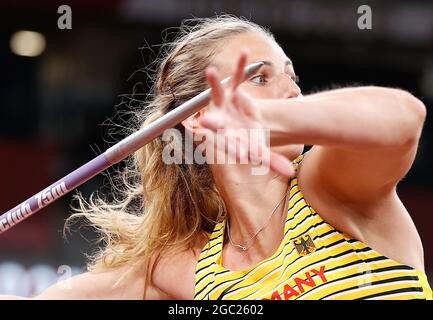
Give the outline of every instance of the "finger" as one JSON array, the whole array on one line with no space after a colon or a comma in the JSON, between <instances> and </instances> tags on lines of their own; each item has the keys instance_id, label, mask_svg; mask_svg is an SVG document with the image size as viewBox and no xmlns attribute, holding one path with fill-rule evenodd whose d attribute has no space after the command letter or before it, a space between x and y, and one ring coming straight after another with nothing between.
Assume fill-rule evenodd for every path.
<instances>
[{"instance_id":1,"label":"finger","mask_svg":"<svg viewBox=\"0 0 433 320\"><path fill-rule=\"evenodd\" d=\"M295 173L294 167L292 162L284 156L276 152L272 151L267 147L261 146L258 154L250 151L251 163L254 165L259 165L269 168L279 174L286 177L292 177Z\"/></svg>"},{"instance_id":2,"label":"finger","mask_svg":"<svg viewBox=\"0 0 433 320\"><path fill-rule=\"evenodd\" d=\"M204 115L200 117L199 121L199 125L205 128L211 129L211 130L215 131L219 129L221 129L225 127L225 120L223 116L224 115L219 112L213 112L209 111L204 114Z\"/></svg>"},{"instance_id":3,"label":"finger","mask_svg":"<svg viewBox=\"0 0 433 320\"><path fill-rule=\"evenodd\" d=\"M224 89L221 84L219 78L217 70L213 67L210 67L206 69L206 75L207 81L211 89L211 98L216 106L219 107L223 105L224 97Z\"/></svg>"},{"instance_id":4,"label":"finger","mask_svg":"<svg viewBox=\"0 0 433 320\"><path fill-rule=\"evenodd\" d=\"M256 117L257 113L257 111L255 108L254 104L253 99L246 94L242 91L238 90L233 94L232 98L232 102L235 107L246 115L250 117Z\"/></svg>"},{"instance_id":5,"label":"finger","mask_svg":"<svg viewBox=\"0 0 433 320\"><path fill-rule=\"evenodd\" d=\"M233 76L231 83L231 90L234 91L239 85L242 81L244 76L244 71L246 64L247 59L247 55L246 51L242 51L242 52L238 60L236 70Z\"/></svg>"},{"instance_id":6,"label":"finger","mask_svg":"<svg viewBox=\"0 0 433 320\"><path fill-rule=\"evenodd\" d=\"M270 151L270 160L269 158L270 164L270 168L277 173L281 175L289 178L295 175L295 171L293 163L287 158L284 156L280 154L273 151Z\"/></svg>"}]
</instances>

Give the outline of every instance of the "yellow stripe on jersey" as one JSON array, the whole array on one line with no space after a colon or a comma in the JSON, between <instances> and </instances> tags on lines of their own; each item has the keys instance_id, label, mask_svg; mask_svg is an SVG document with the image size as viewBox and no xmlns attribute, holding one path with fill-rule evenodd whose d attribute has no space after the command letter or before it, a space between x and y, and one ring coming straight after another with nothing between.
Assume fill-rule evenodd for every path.
<instances>
[{"instance_id":1,"label":"yellow stripe on jersey","mask_svg":"<svg viewBox=\"0 0 433 320\"><path fill-rule=\"evenodd\" d=\"M208 243L203 248L196 267L195 282L195 299L229 299L233 300L248 299L290 300L321 299L432 299L432 291L424 273L411 267L396 262L380 254L362 242L350 238L333 227L325 221L320 216L305 200L298 186L296 175L290 182L288 212L284 230L284 238L277 250L272 256L243 271L229 271L222 266L222 251L226 221L221 221L216 225ZM294 162L296 168L302 160L302 154Z\"/></svg>"}]
</instances>

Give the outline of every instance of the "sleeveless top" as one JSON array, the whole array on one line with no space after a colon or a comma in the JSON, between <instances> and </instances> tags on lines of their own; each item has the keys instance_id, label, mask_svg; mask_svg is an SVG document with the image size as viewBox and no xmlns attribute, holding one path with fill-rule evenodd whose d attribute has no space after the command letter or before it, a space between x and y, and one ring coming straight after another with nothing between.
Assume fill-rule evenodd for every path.
<instances>
[{"instance_id":1,"label":"sleeveless top","mask_svg":"<svg viewBox=\"0 0 433 320\"><path fill-rule=\"evenodd\" d=\"M225 228L225 219L218 222L210 236L210 240L203 248L199 256L195 274L195 300L203 299L218 300L222 299L235 300L246 299L265 300L340 299L344 300L361 299L432 299L432 291L428 283L425 273L387 258L365 244L344 234L325 221L304 199L295 175L290 181L288 212L284 230L284 237L278 248L272 256L243 271L229 271L222 266L222 251ZM301 155L293 161L296 171L303 157Z\"/></svg>"}]
</instances>

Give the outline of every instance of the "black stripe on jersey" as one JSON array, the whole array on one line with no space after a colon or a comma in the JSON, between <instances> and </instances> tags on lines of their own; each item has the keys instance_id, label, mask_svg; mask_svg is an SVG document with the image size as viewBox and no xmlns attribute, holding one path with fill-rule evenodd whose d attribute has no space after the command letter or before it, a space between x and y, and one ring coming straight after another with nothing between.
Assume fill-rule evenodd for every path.
<instances>
[{"instance_id":1,"label":"black stripe on jersey","mask_svg":"<svg viewBox=\"0 0 433 320\"><path fill-rule=\"evenodd\" d=\"M225 295L229 293L229 290L233 288L236 285L243 281L243 279L231 285L225 289L223 291L220 295L216 300L222 300L222 299Z\"/></svg>"},{"instance_id":2,"label":"black stripe on jersey","mask_svg":"<svg viewBox=\"0 0 433 320\"><path fill-rule=\"evenodd\" d=\"M225 270L221 272L211 272L199 279L195 284L196 287L201 281L202 280L207 277L207 275L211 274L215 277L216 275L220 275L225 273L232 272L229 270Z\"/></svg>"},{"instance_id":3,"label":"black stripe on jersey","mask_svg":"<svg viewBox=\"0 0 433 320\"><path fill-rule=\"evenodd\" d=\"M365 271L356 273L340 278L325 282L323 285L326 285L334 283L348 279L367 274L372 275L376 275L374 274L390 271L395 271L404 269L409 271L411 271L409 267L409 269L405 266L393 266L389 267L385 267L377 269L371 270L371 272L370 273ZM341 266L326 270L328 272L334 271L345 267L364 262L361 259ZM317 286L309 290L308 293L309 293L321 288L321 286Z\"/></svg>"},{"instance_id":4,"label":"black stripe on jersey","mask_svg":"<svg viewBox=\"0 0 433 320\"><path fill-rule=\"evenodd\" d=\"M410 267L403 265L394 265L396 266L392 266L384 267L376 269L372 269L372 272L379 272L394 271L403 270L412 271L414 270ZM346 264L329 269L326 271L333 271L347 267L353 265L361 263L367 264L364 259L359 259L354 261L353 261ZM374 262L382 260L382 256L379 256L373 259L375 260L369 262ZM370 260L372 259L371 257ZM381 259L376 259L379 258ZM331 281L332 282L335 280Z\"/></svg>"},{"instance_id":5,"label":"black stripe on jersey","mask_svg":"<svg viewBox=\"0 0 433 320\"><path fill-rule=\"evenodd\" d=\"M346 292L350 292L351 290L368 287L373 287L376 285L387 283L392 283L401 281L412 280L419 281L419 278L416 276L400 276L398 277L391 278L387 279L384 279L376 281L355 286L337 291L320 298L320 300L340 293Z\"/></svg>"},{"instance_id":6,"label":"black stripe on jersey","mask_svg":"<svg viewBox=\"0 0 433 320\"><path fill-rule=\"evenodd\" d=\"M221 236L221 234L218 234L218 235L212 238L210 238L208 243L212 242L219 239ZM222 227L218 230L214 232L220 232L222 228Z\"/></svg>"},{"instance_id":7,"label":"black stripe on jersey","mask_svg":"<svg viewBox=\"0 0 433 320\"><path fill-rule=\"evenodd\" d=\"M383 260L387 260L390 259L382 255L381 255L377 257L364 259L364 262L368 263L370 262ZM372 250L371 248L367 247L368 248L364 248L366 249ZM362 250L366 251L364 249Z\"/></svg>"},{"instance_id":8,"label":"black stripe on jersey","mask_svg":"<svg viewBox=\"0 0 433 320\"><path fill-rule=\"evenodd\" d=\"M364 297L355 299L356 300L370 299L371 298L383 296L391 294L399 293L412 292L423 292L423 289L419 287L411 287L407 288L404 288L396 289L388 291L378 293L369 295ZM413 299L416 300L427 300L425 299Z\"/></svg>"},{"instance_id":9,"label":"black stripe on jersey","mask_svg":"<svg viewBox=\"0 0 433 320\"><path fill-rule=\"evenodd\" d=\"M300 193L300 190L297 191L289 197L289 202L297 195ZM302 196L301 199L303 198ZM290 207L292 207L291 205Z\"/></svg>"},{"instance_id":10,"label":"black stripe on jersey","mask_svg":"<svg viewBox=\"0 0 433 320\"><path fill-rule=\"evenodd\" d=\"M216 252L212 254L208 254L198 260L197 264L202 261L208 258L216 255L220 253L222 251L216 251Z\"/></svg>"},{"instance_id":11,"label":"black stripe on jersey","mask_svg":"<svg viewBox=\"0 0 433 320\"><path fill-rule=\"evenodd\" d=\"M316 233L316 237L315 235L312 239L313 241L319 238L321 238L317 240L323 241L323 237L324 238L329 235L333 233L335 233L341 235L341 233L334 229L331 229L323 233L317 232ZM318 226L324 223L325 222L321 222L314 225L312 226L314 227ZM304 233L306 233L311 229L309 228L304 232L299 235L299 236ZM297 236L296 238L298 238Z\"/></svg>"},{"instance_id":12,"label":"black stripe on jersey","mask_svg":"<svg viewBox=\"0 0 433 320\"><path fill-rule=\"evenodd\" d=\"M227 283L232 282L239 280L237 283L241 282L241 281L245 280L246 275L240 275L242 276L238 277L232 279L226 280L220 283L213 287L210 291L212 291L222 286Z\"/></svg>"},{"instance_id":13,"label":"black stripe on jersey","mask_svg":"<svg viewBox=\"0 0 433 320\"><path fill-rule=\"evenodd\" d=\"M217 275L219 275L230 272L230 270L225 270L221 272L216 272L214 271L210 272L204 276L199 279L195 284L196 287L200 282L201 281L209 275L211 274L212 275L215 277Z\"/></svg>"},{"instance_id":14,"label":"black stripe on jersey","mask_svg":"<svg viewBox=\"0 0 433 320\"><path fill-rule=\"evenodd\" d=\"M194 298L195 298L200 294L211 284L213 284L213 281L211 281L199 291L196 293L195 292Z\"/></svg>"},{"instance_id":15,"label":"black stripe on jersey","mask_svg":"<svg viewBox=\"0 0 433 320\"><path fill-rule=\"evenodd\" d=\"M220 233L219 235L215 236L214 237L209 239L209 240L206 244L206 246L210 243L216 240L218 240L221 235ZM220 227L220 229L216 231L216 229L213 233L219 232L221 229ZM203 251L210 249L208 248L204 248Z\"/></svg>"},{"instance_id":16,"label":"black stripe on jersey","mask_svg":"<svg viewBox=\"0 0 433 320\"><path fill-rule=\"evenodd\" d=\"M223 274L231 272L231 270L226 269L223 271L219 272L215 272L215 275L218 276L222 275Z\"/></svg>"},{"instance_id":17,"label":"black stripe on jersey","mask_svg":"<svg viewBox=\"0 0 433 320\"><path fill-rule=\"evenodd\" d=\"M215 274L212 272L210 272L208 273L203 276L197 281L195 283L195 287L199 285L200 282L208 277L208 276L213 275Z\"/></svg>"},{"instance_id":18,"label":"black stripe on jersey","mask_svg":"<svg viewBox=\"0 0 433 320\"><path fill-rule=\"evenodd\" d=\"M207 268L208 268L212 265L216 263L214 260L212 261L208 264L209 265L204 266L199 269L196 270L195 274L197 274L201 271ZM219 253L218 251L217 253Z\"/></svg>"},{"instance_id":19,"label":"black stripe on jersey","mask_svg":"<svg viewBox=\"0 0 433 320\"><path fill-rule=\"evenodd\" d=\"M318 216L317 215L316 213L311 213L311 210L309 214L308 214L300 221L294 226L287 229L286 234L287 232L295 230L295 229L309 218L314 216Z\"/></svg>"},{"instance_id":20,"label":"black stripe on jersey","mask_svg":"<svg viewBox=\"0 0 433 320\"><path fill-rule=\"evenodd\" d=\"M399 276L397 277L396 277L388 279L384 279L369 283L362 284L354 288L361 288L373 285L375 285L387 283L393 283L391 282L410 280L419 281L419 278L416 276Z\"/></svg>"},{"instance_id":21,"label":"black stripe on jersey","mask_svg":"<svg viewBox=\"0 0 433 320\"><path fill-rule=\"evenodd\" d=\"M213 248L219 244L218 242L214 244L207 248L203 249L200 255L202 255L209 251ZM199 261L203 259L202 257L201 259L197 260ZM208 244L210 243L209 241Z\"/></svg>"},{"instance_id":22,"label":"black stripe on jersey","mask_svg":"<svg viewBox=\"0 0 433 320\"><path fill-rule=\"evenodd\" d=\"M297 217L301 211L305 209L305 208L309 206L307 205L305 205L303 206L289 218L287 218L285 223L287 223L285 224L289 223ZM289 211L291 210L290 208Z\"/></svg>"},{"instance_id":23,"label":"black stripe on jersey","mask_svg":"<svg viewBox=\"0 0 433 320\"><path fill-rule=\"evenodd\" d=\"M322 220L322 221L310 226L308 229L301 233L297 233L299 234L295 236L293 236L290 238L291 240L295 238L297 238L302 234L304 234L310 231L311 229L326 223L326 221ZM286 236L289 231L291 231L289 228L285 233L284 237L285 236Z\"/></svg>"},{"instance_id":24,"label":"black stripe on jersey","mask_svg":"<svg viewBox=\"0 0 433 320\"><path fill-rule=\"evenodd\" d=\"M321 236L315 236L317 237L313 238L313 242L316 238L320 237L321 238L333 233L337 233L339 234L337 230L333 229L329 230L326 232L319 235Z\"/></svg>"},{"instance_id":25,"label":"black stripe on jersey","mask_svg":"<svg viewBox=\"0 0 433 320\"><path fill-rule=\"evenodd\" d=\"M290 204L289 209L289 210L293 210L291 211L295 210L293 208L300 202L304 201L304 198L302 197L299 199L294 203ZM303 208L297 210L294 214L295 217L305 206L301 207ZM293 217L292 218L293 220Z\"/></svg>"},{"instance_id":26,"label":"black stripe on jersey","mask_svg":"<svg viewBox=\"0 0 433 320\"><path fill-rule=\"evenodd\" d=\"M302 206L296 213L294 213L292 217L288 219L286 219L286 223L289 223L300 215L301 212L306 208L308 208L308 205L306 205ZM312 210L308 210L308 212L309 212L307 216L312 216L310 215L315 214L310 211Z\"/></svg>"},{"instance_id":27,"label":"black stripe on jersey","mask_svg":"<svg viewBox=\"0 0 433 320\"><path fill-rule=\"evenodd\" d=\"M220 227L217 229L215 228L213 231L213 233L219 232L224 226L224 223L222 223ZM219 235L214 238L211 238L210 241L211 241L218 238L219 236Z\"/></svg>"}]
</instances>

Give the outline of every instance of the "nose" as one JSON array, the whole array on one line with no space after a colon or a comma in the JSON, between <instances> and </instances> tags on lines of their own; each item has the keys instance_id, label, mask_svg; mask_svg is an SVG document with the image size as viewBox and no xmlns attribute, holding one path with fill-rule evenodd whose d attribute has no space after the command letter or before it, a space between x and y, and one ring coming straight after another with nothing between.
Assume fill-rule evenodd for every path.
<instances>
[{"instance_id":1,"label":"nose","mask_svg":"<svg viewBox=\"0 0 433 320\"><path fill-rule=\"evenodd\" d=\"M292 79L290 75L286 73L282 73L278 82L279 84L278 93L278 97L284 99L297 97L301 95L301 90L297 83Z\"/></svg>"}]
</instances>

